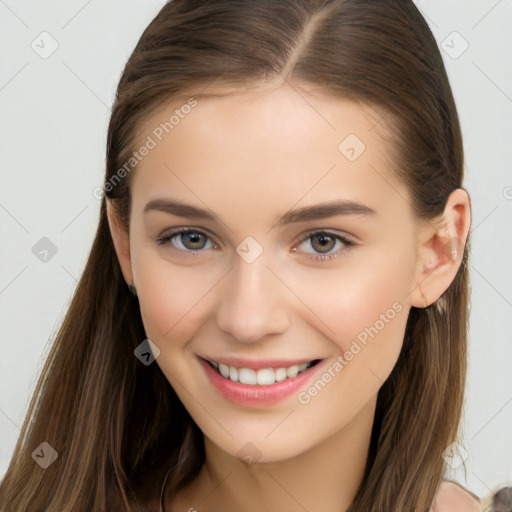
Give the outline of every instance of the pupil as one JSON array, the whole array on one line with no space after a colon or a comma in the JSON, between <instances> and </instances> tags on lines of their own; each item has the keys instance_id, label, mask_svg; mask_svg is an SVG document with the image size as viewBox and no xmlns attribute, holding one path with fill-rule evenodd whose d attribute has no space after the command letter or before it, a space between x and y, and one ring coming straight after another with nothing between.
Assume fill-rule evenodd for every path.
<instances>
[{"instance_id":1,"label":"pupil","mask_svg":"<svg viewBox=\"0 0 512 512\"><path fill-rule=\"evenodd\" d=\"M193 244L191 245L199 243L199 245L201 241L200 239L202 235L203 234L197 233L188 233L184 235L190 239L187 241ZM195 246L192 248L194 249L203 248Z\"/></svg>"},{"instance_id":2,"label":"pupil","mask_svg":"<svg viewBox=\"0 0 512 512\"><path fill-rule=\"evenodd\" d=\"M322 242L320 244L320 249L324 249L326 248L326 244L328 245L330 241L332 244L333 238L329 235L317 235L317 236L313 238L317 240L322 240ZM327 252L333 247L329 247L326 252Z\"/></svg>"}]
</instances>

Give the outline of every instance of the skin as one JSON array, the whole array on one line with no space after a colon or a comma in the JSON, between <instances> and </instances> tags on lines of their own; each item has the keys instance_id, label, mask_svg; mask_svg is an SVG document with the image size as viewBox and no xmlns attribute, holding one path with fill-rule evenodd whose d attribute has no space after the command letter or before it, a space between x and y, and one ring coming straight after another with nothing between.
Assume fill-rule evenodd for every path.
<instances>
[{"instance_id":1,"label":"skin","mask_svg":"<svg viewBox=\"0 0 512 512\"><path fill-rule=\"evenodd\" d=\"M485 509L480 502L479 498L465 489L456 482L444 481L441 485L432 505L431 512L479 512Z\"/></svg>"},{"instance_id":2,"label":"skin","mask_svg":"<svg viewBox=\"0 0 512 512\"><path fill-rule=\"evenodd\" d=\"M366 106L283 85L267 85L219 98L198 99L198 104L140 163L133 178L130 233L121 228L109 204L108 216L116 250L125 279L136 287L146 335L161 350L156 362L205 436L206 461L197 479L177 497L168 499L167 510L230 512L322 510L328 512L347 509L363 477L378 391L398 359L411 306L424 307L435 301L454 280L462 254L451 262L446 249L454 236L464 245L470 227L470 202L466 191L459 188L449 196L443 217L427 223L413 216L408 190L392 175L387 140L374 127L379 117ZM365 328L374 325L396 302L402 307L367 343L308 404L300 404L295 393L279 403L268 407L248 407L230 403L211 386L197 355L220 361L224 355L250 358L325 359L330 367ZM373 216L340 215L270 229L274 219L288 210L335 199L351 199L377 210ZM142 213L148 200L171 197L215 212L220 222L176 216L165 212ZM165 245L155 243L160 234L180 226L196 228L208 236L199 242L179 235ZM337 147L351 132L364 142L366 149L355 161L349 161ZM180 106L174 104L145 120L138 146ZM235 250L248 235L254 238L264 251L249 264ZM238 453L249 441L257 448L259 460L253 465L243 461ZM317 234L324 229L335 235L321 245ZM338 253L335 259L316 262L309 257ZM343 236L356 243L348 248L334 236ZM298 238L309 231L313 236L302 242Z\"/></svg>"}]
</instances>

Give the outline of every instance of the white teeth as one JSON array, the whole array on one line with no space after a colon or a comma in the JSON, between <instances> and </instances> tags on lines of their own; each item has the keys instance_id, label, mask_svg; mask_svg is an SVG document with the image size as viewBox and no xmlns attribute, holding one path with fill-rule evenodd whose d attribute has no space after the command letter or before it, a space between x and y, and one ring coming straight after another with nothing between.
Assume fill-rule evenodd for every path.
<instances>
[{"instance_id":1,"label":"white teeth","mask_svg":"<svg viewBox=\"0 0 512 512\"><path fill-rule=\"evenodd\" d=\"M229 376L229 366L226 365L222 363L219 363L218 368L218 369L222 376L228 378Z\"/></svg>"},{"instance_id":2,"label":"white teeth","mask_svg":"<svg viewBox=\"0 0 512 512\"><path fill-rule=\"evenodd\" d=\"M296 376L298 373L299 368L297 367L299 366L295 365L288 368L287 367L286 373L288 378L292 378Z\"/></svg>"},{"instance_id":3,"label":"white teeth","mask_svg":"<svg viewBox=\"0 0 512 512\"><path fill-rule=\"evenodd\" d=\"M312 362L295 365L287 368L283 367L274 369L272 368L264 368L256 371L248 368L238 368L221 363L210 362L218 371L222 376L236 382L249 385L271 385L277 382L283 381L287 378L293 378L299 373L304 371L311 366Z\"/></svg>"},{"instance_id":4,"label":"white teeth","mask_svg":"<svg viewBox=\"0 0 512 512\"><path fill-rule=\"evenodd\" d=\"M233 381L237 382L239 379L238 371L237 368L230 366L229 369L229 378Z\"/></svg>"},{"instance_id":5,"label":"white teeth","mask_svg":"<svg viewBox=\"0 0 512 512\"><path fill-rule=\"evenodd\" d=\"M271 368L267 368L265 369L259 369L256 375L258 385L270 385L275 383L275 379L274 370Z\"/></svg>"},{"instance_id":6,"label":"white teeth","mask_svg":"<svg viewBox=\"0 0 512 512\"><path fill-rule=\"evenodd\" d=\"M275 381L279 382L280 381L285 380L287 377L286 368L279 368L274 372L275 374Z\"/></svg>"},{"instance_id":7,"label":"white teeth","mask_svg":"<svg viewBox=\"0 0 512 512\"><path fill-rule=\"evenodd\" d=\"M241 368L238 373L239 373L239 382L243 383L244 384L255 385L257 382L257 376L255 371L251 369L245 368Z\"/></svg>"}]
</instances>

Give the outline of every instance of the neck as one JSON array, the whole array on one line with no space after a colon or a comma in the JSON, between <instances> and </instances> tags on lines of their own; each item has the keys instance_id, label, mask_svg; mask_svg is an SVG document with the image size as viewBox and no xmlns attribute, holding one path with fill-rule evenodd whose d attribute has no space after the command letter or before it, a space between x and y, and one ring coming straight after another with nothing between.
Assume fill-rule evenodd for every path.
<instances>
[{"instance_id":1,"label":"neck","mask_svg":"<svg viewBox=\"0 0 512 512\"><path fill-rule=\"evenodd\" d=\"M192 509L207 512L229 512L233 511L256 512L263 510L270 512L317 510L328 512L346 511L352 502L362 481L369 449L376 404L376 395L358 413L349 423L316 446L290 459L275 462L248 464L226 452L205 436L205 462L197 478L175 498L166 510L172 512Z\"/></svg>"}]
</instances>

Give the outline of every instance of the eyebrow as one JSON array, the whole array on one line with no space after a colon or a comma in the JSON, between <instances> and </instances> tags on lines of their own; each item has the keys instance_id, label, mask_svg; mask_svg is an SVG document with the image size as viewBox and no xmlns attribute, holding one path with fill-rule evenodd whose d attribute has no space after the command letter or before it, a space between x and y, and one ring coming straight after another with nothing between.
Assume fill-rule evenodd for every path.
<instances>
[{"instance_id":1,"label":"eyebrow","mask_svg":"<svg viewBox=\"0 0 512 512\"><path fill-rule=\"evenodd\" d=\"M338 199L314 205L289 210L274 221L272 228L285 226L289 224L316 220L338 215L350 215L369 216L377 214L377 211L364 204L349 200L344 200ZM148 202L144 209L144 213L151 211L160 211L183 217L216 221L220 220L218 216L209 210L181 202L175 199L155 199Z\"/></svg>"}]
</instances>

